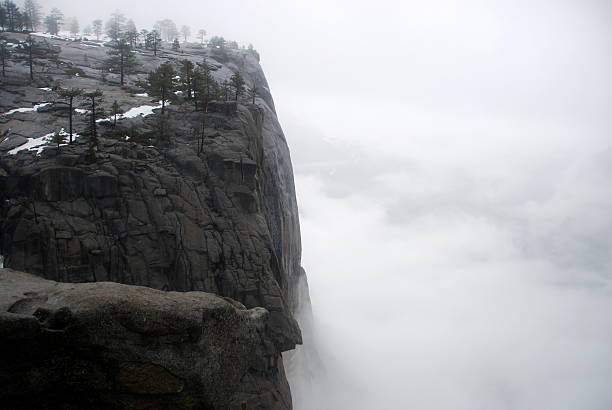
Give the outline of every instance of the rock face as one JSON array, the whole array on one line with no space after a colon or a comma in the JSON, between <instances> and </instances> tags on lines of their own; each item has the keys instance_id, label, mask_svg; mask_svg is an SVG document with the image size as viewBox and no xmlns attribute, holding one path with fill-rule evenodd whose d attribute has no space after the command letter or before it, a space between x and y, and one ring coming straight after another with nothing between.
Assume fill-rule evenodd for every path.
<instances>
[{"instance_id":1,"label":"rock face","mask_svg":"<svg viewBox=\"0 0 612 410\"><path fill-rule=\"evenodd\" d=\"M164 292L148 288L110 283L66 284L45 280L32 275L0 268L0 400L2 408L26 409L284 409L291 406L283 376L279 342L268 330L269 312L262 308L247 309L239 303L204 292Z\"/></svg>"},{"instance_id":2,"label":"rock face","mask_svg":"<svg viewBox=\"0 0 612 410\"><path fill-rule=\"evenodd\" d=\"M103 47L85 47L80 43L47 40L62 49L60 58L81 76L60 71L36 76L36 88L12 70L0 92L0 112L54 101L54 95L45 88L59 81L62 86L102 90L106 95L101 107L108 109L114 99L126 111L152 102L138 93L137 82L146 78L146 72L164 62L185 58L198 63L204 58L219 82L240 71L249 87L259 89L258 101L210 102L206 113L195 112L192 103L172 103L166 110L162 134L159 109L152 115L119 120L116 127L101 122L93 156L90 139L83 137L60 149L49 146L39 151L18 150L24 139L44 136L67 125L66 110L42 109L0 116L4 131L0 135L0 213L0 253L4 258L4 266L59 282L96 282L109 281L167 291L204 291L234 299L249 308L263 307L270 313L265 325L278 356L301 342L301 333L295 315L304 299L305 275L300 263L301 251L298 214L289 152L266 81L255 54L239 50L184 49L183 53L162 52L156 57L143 52L138 55L141 73L131 76L126 87L119 87L110 76L100 80L95 61L103 57ZM276 376L266 381L285 398L290 396L281 365ZM87 115L75 114L74 122L76 133L87 126ZM253 383L250 391L269 390L261 382ZM290 400L285 400L280 408L291 409Z\"/></svg>"}]
</instances>

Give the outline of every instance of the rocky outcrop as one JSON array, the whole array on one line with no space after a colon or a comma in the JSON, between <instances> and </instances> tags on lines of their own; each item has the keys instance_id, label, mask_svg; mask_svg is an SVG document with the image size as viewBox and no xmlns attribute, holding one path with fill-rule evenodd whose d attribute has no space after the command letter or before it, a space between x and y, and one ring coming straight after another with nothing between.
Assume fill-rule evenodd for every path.
<instances>
[{"instance_id":1,"label":"rocky outcrop","mask_svg":"<svg viewBox=\"0 0 612 410\"><path fill-rule=\"evenodd\" d=\"M253 101L209 102L206 113L196 112L190 103L173 102L166 110L162 125L159 110L152 115L120 120L115 128L110 122L98 124L99 137L96 142L81 136L72 145L17 152L24 139L42 136L67 125L66 110L40 109L0 117L5 129L0 138L0 250L6 267L31 273L56 282L111 282L144 286L163 291L205 291L237 300L248 308L263 307L268 311L266 329L277 353L290 350L303 341L295 315L305 297L305 275L300 262L301 248L298 215L289 150L275 113L272 98L255 54L239 50L225 50L220 57L214 50L186 49L179 55L164 51L156 57L139 55L140 73L130 77L127 87L117 87L110 73L102 80L94 62L104 56L103 47L86 48L80 43L49 40L62 48L61 58L83 73L78 77L58 71L37 77L39 89L18 82L16 73L11 71L7 85L0 90L0 111L33 106L54 101L47 87L58 81L64 86L103 90L107 107L114 99L125 109L152 103L137 87L137 81L145 79L145 73L162 62L185 58L200 63L204 57L220 82L239 70L250 88L257 88L260 96ZM290 396L282 370L268 382L285 397ZM75 115L74 124L77 133L86 127L87 115ZM254 395L260 384L254 383L251 390ZM281 407L291 409L290 400Z\"/></svg>"},{"instance_id":2,"label":"rocky outcrop","mask_svg":"<svg viewBox=\"0 0 612 410\"><path fill-rule=\"evenodd\" d=\"M106 282L82 284L66 284L45 280L32 275L0 268L0 407L9 409L237 409L285 409L290 407L277 340L269 330L270 314L263 308L247 309L242 305L229 299L202 292L165 292L147 288Z\"/></svg>"}]
</instances>

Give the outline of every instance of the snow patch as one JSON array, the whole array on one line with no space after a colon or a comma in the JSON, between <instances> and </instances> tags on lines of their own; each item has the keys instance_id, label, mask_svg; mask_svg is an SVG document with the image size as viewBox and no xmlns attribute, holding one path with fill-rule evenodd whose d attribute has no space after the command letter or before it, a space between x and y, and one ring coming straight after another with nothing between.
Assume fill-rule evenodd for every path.
<instances>
[{"instance_id":1,"label":"snow patch","mask_svg":"<svg viewBox=\"0 0 612 410\"><path fill-rule=\"evenodd\" d=\"M43 104L38 104L30 108L19 108L11 110L1 115L11 115L16 113L35 112L40 108L50 105L52 104L50 103L41 103Z\"/></svg>"},{"instance_id":2,"label":"snow patch","mask_svg":"<svg viewBox=\"0 0 612 410\"><path fill-rule=\"evenodd\" d=\"M79 114L89 114L89 110L83 109L75 109L75 113L76 112Z\"/></svg>"},{"instance_id":3,"label":"snow patch","mask_svg":"<svg viewBox=\"0 0 612 410\"><path fill-rule=\"evenodd\" d=\"M135 94L135 96L140 97L149 97L148 93L141 93L139 94Z\"/></svg>"},{"instance_id":4,"label":"snow patch","mask_svg":"<svg viewBox=\"0 0 612 410\"><path fill-rule=\"evenodd\" d=\"M52 139L55 132L53 132L37 138L29 138L27 142L9 151L8 154L13 155L25 150L30 151L36 151L36 155L40 155L42 151L46 148L46 146ZM69 137L69 133L68 133L62 128L60 131L60 135L67 137ZM73 140L80 138L80 134L73 133ZM59 145L61 146L69 145L66 143L62 144Z\"/></svg>"},{"instance_id":5,"label":"snow patch","mask_svg":"<svg viewBox=\"0 0 612 410\"><path fill-rule=\"evenodd\" d=\"M39 32L30 33L35 36L53 39L64 40L70 40L69 38L56 35L53 35L49 33Z\"/></svg>"},{"instance_id":6,"label":"snow patch","mask_svg":"<svg viewBox=\"0 0 612 410\"><path fill-rule=\"evenodd\" d=\"M132 108L123 114L117 115L117 120L121 119L130 118L134 118L139 116L142 117L146 117L153 114L155 109L159 109L163 106L161 101L156 106L149 105L145 105L137 107ZM114 121L114 116L106 118L97 120L96 122ZM170 103L166 101L166 106L170 105Z\"/></svg>"},{"instance_id":7,"label":"snow patch","mask_svg":"<svg viewBox=\"0 0 612 410\"><path fill-rule=\"evenodd\" d=\"M46 87L42 87L44 88L39 88L39 89L44 91L51 92L52 90L52 88Z\"/></svg>"}]
</instances>

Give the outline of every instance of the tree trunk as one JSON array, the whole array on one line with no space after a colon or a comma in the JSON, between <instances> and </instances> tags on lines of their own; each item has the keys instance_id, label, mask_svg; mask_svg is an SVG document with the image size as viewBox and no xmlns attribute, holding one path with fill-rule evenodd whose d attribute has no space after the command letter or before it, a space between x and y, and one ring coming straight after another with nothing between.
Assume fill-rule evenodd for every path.
<instances>
[{"instance_id":1,"label":"tree trunk","mask_svg":"<svg viewBox=\"0 0 612 410\"><path fill-rule=\"evenodd\" d=\"M121 86L124 86L124 51L122 50L120 57L120 82Z\"/></svg>"},{"instance_id":2,"label":"tree trunk","mask_svg":"<svg viewBox=\"0 0 612 410\"><path fill-rule=\"evenodd\" d=\"M95 97L93 97L92 100L92 133L94 138L97 138L96 119L96 112Z\"/></svg>"},{"instance_id":3,"label":"tree trunk","mask_svg":"<svg viewBox=\"0 0 612 410\"><path fill-rule=\"evenodd\" d=\"M71 96L69 100L69 143L72 144L73 140L73 98L75 98Z\"/></svg>"},{"instance_id":4,"label":"tree trunk","mask_svg":"<svg viewBox=\"0 0 612 410\"><path fill-rule=\"evenodd\" d=\"M162 88L162 108L161 113L163 117L165 110L165 88Z\"/></svg>"},{"instance_id":5,"label":"tree trunk","mask_svg":"<svg viewBox=\"0 0 612 410\"><path fill-rule=\"evenodd\" d=\"M33 75L33 53L32 49L33 45L31 44L30 43L29 54L29 64L30 76L31 80L34 80Z\"/></svg>"}]
</instances>

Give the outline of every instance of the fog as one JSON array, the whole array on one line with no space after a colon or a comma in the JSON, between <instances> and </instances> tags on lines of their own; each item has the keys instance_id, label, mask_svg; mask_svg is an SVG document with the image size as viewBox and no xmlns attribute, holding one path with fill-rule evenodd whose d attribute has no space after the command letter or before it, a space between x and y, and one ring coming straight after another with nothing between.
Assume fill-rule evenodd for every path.
<instances>
[{"instance_id":1,"label":"fog","mask_svg":"<svg viewBox=\"0 0 612 410\"><path fill-rule=\"evenodd\" d=\"M165 17L247 44L252 42L259 51L292 154L302 223L303 263L309 277L315 332L305 336L308 350L300 371L290 375L296 410L378 409L461 410L609 410L612 406L612 184L612 3L603 0L465 1L245 1L184 1L170 7L166 1L97 2L44 1L45 7L57 6L85 22L119 8L142 26Z\"/></svg>"}]
</instances>

